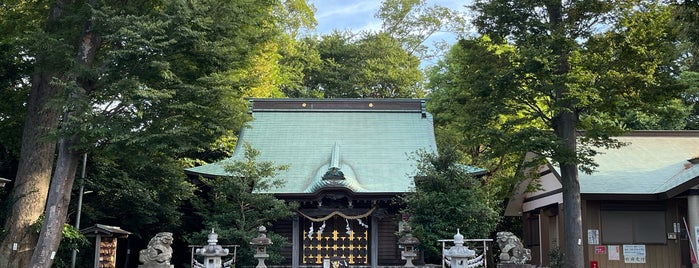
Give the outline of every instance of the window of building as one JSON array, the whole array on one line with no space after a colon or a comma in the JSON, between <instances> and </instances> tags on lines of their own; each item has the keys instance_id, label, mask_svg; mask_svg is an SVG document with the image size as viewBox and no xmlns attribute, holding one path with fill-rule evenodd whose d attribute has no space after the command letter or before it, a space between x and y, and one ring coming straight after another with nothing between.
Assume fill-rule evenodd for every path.
<instances>
[{"instance_id":1,"label":"window of building","mask_svg":"<svg viewBox=\"0 0 699 268\"><path fill-rule=\"evenodd\" d=\"M656 206L640 206L636 207L630 206L613 206L603 206L601 212L601 236L603 244L662 244L666 243L666 221L665 212L662 207Z\"/></svg>"}]
</instances>

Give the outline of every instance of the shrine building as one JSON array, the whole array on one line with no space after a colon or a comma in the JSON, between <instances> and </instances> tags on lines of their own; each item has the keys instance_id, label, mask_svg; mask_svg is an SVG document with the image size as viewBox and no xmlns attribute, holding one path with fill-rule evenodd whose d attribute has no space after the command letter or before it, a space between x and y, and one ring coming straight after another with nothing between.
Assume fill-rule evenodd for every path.
<instances>
[{"instance_id":1,"label":"shrine building","mask_svg":"<svg viewBox=\"0 0 699 268\"><path fill-rule=\"evenodd\" d=\"M692 260L699 252L697 236L699 229L699 131L636 131L616 138L627 145L617 149L600 149L593 159L598 166L589 174L579 171L583 236L578 239L583 246L585 262L591 267L697 267ZM559 169L551 163L524 171L535 175L536 180L527 180L518 185L516 192L508 202L505 212L505 216L520 216L523 221L523 244L532 250L532 265L549 266L553 261L549 253L556 250L565 250L563 240L566 235L563 217L564 207ZM535 182L538 186L535 191L529 190ZM528 154L526 158L533 158L534 154Z\"/></svg>"},{"instance_id":2,"label":"shrine building","mask_svg":"<svg viewBox=\"0 0 699 268\"><path fill-rule=\"evenodd\" d=\"M320 267L326 259L341 258L350 266L374 267L403 265L396 235L401 219L399 208L394 202L396 197L412 189L417 163L411 156L419 150L436 152L432 117L425 109L425 100L417 99L250 99L250 109L253 119L240 133L237 147L231 157L221 162L190 168L185 171L189 176L226 176L222 163L243 159L245 142L260 152L258 161L270 161L278 165L288 165L289 169L277 175L286 182L283 186L269 191L278 198L299 203L300 207L293 218L276 222L268 229L288 238L293 244L281 252L285 259L281 266L292 267Z\"/></svg>"}]
</instances>

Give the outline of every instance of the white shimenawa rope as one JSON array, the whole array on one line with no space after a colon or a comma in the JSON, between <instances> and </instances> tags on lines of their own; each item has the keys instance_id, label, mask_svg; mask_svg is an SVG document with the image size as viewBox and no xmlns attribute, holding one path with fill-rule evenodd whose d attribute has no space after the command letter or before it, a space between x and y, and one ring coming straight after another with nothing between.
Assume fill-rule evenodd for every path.
<instances>
[{"instance_id":1,"label":"white shimenawa rope","mask_svg":"<svg viewBox=\"0 0 699 268\"><path fill-rule=\"evenodd\" d=\"M484 263L483 259L484 255L483 253L475 258L468 260L467 259L466 266L468 268L483 267ZM445 263L449 266L451 266L451 263L452 262L448 261Z\"/></svg>"},{"instance_id":2,"label":"white shimenawa rope","mask_svg":"<svg viewBox=\"0 0 699 268\"><path fill-rule=\"evenodd\" d=\"M481 267L484 265L483 258L484 254L482 254L477 257L473 259L467 261L467 267L470 268Z\"/></svg>"},{"instance_id":3,"label":"white shimenawa rope","mask_svg":"<svg viewBox=\"0 0 699 268\"><path fill-rule=\"evenodd\" d=\"M322 235L326 225L325 221L333 217L334 216L338 215L346 220L346 232L349 236L353 232L350 227L349 220L357 220L360 226L364 227L366 229L370 226L362 221L362 218L365 218L372 214L378 207L374 206L369 211L365 213L360 215L350 216L338 211L335 211L324 217L318 218L311 217L299 211L297 211L299 214L311 221L311 225L308 232L307 236L310 240L314 234L318 235ZM314 222L322 222L323 222L322 226L317 230L319 231L314 232Z\"/></svg>"}]
</instances>

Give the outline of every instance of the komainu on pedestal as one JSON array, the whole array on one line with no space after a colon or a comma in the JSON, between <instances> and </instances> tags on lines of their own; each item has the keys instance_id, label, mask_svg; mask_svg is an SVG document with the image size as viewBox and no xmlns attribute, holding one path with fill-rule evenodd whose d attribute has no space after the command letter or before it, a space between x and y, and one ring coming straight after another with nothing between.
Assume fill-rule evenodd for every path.
<instances>
[{"instance_id":1,"label":"komainu on pedestal","mask_svg":"<svg viewBox=\"0 0 699 268\"><path fill-rule=\"evenodd\" d=\"M171 246L173 242L173 234L169 232L160 232L149 241L147 248L140 251L139 254L139 260L142 264L137 267L141 268L172 268L175 266L170 264L173 252Z\"/></svg>"},{"instance_id":2,"label":"komainu on pedestal","mask_svg":"<svg viewBox=\"0 0 699 268\"><path fill-rule=\"evenodd\" d=\"M519 238L512 233L502 231L497 233L497 243L501 251L499 256L500 260L498 267L529 267L529 265L525 265L531 258L531 250L525 248Z\"/></svg>"}]
</instances>

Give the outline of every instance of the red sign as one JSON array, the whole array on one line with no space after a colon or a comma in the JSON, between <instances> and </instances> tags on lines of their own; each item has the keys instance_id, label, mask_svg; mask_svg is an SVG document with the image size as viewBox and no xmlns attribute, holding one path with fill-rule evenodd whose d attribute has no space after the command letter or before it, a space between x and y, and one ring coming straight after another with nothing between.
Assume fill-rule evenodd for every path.
<instances>
[{"instance_id":1,"label":"red sign","mask_svg":"<svg viewBox=\"0 0 699 268\"><path fill-rule=\"evenodd\" d=\"M599 246L595 246L595 254L607 254L607 250L606 246L602 245L597 245Z\"/></svg>"}]
</instances>

